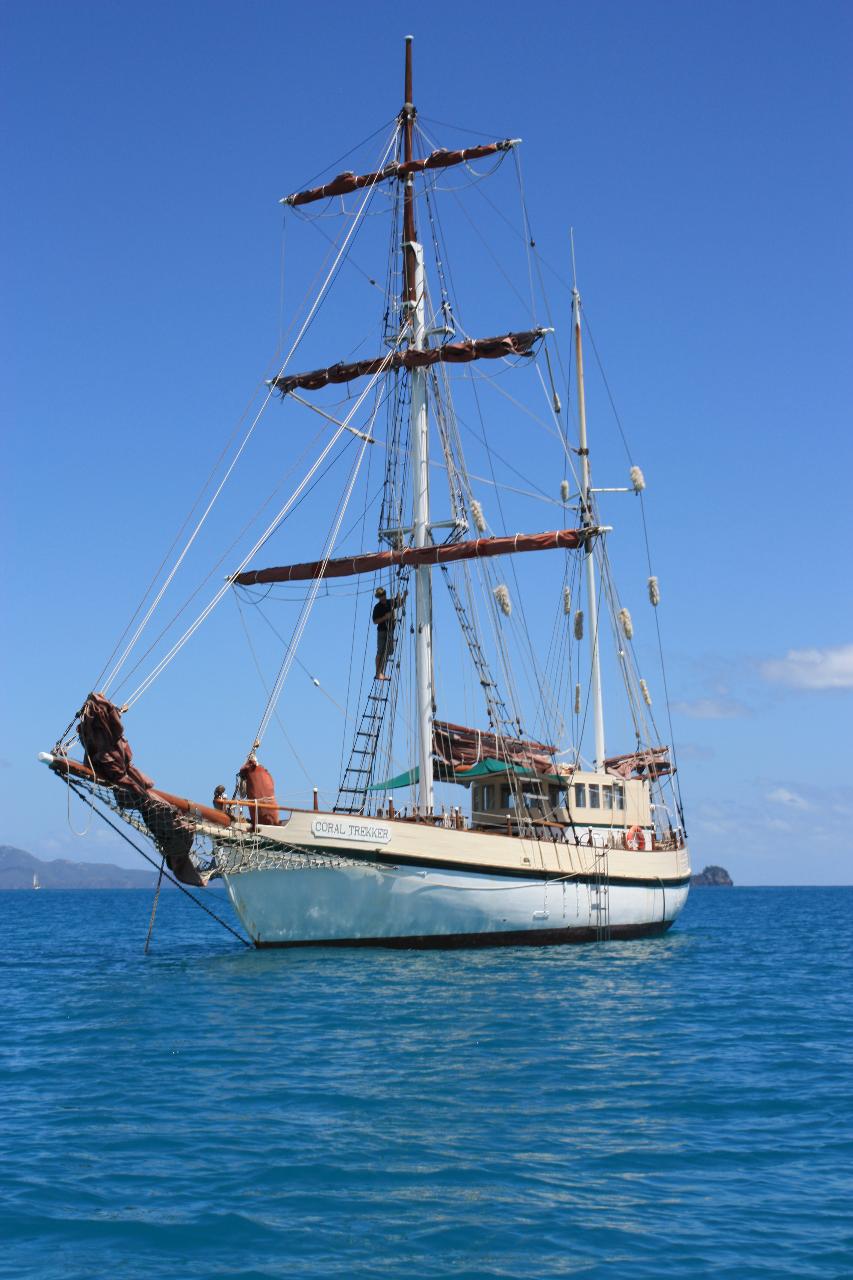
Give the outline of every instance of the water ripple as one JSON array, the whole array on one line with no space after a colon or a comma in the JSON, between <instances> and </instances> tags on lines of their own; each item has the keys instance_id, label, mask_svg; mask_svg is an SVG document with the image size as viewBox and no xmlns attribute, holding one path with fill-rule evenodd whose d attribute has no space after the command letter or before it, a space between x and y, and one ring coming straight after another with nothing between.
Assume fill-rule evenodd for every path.
<instances>
[{"instance_id":1,"label":"water ripple","mask_svg":"<svg viewBox=\"0 0 853 1280\"><path fill-rule=\"evenodd\" d=\"M0 1042L0 1276L43 1280L294 1277L687 1277L837 1277L853 1275L850 962L853 957L853 890L695 891L677 928L665 938L579 948L440 953L318 951L245 953L175 894L163 897L152 954L141 955L150 900L135 892L0 894L4 1038Z\"/></svg>"}]
</instances>

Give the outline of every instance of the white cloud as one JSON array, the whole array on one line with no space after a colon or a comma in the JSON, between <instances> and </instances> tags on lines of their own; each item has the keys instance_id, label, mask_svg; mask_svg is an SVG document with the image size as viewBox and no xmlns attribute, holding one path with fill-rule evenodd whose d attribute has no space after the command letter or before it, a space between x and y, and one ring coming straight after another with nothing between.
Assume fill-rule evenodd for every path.
<instances>
[{"instance_id":1,"label":"white cloud","mask_svg":"<svg viewBox=\"0 0 853 1280\"><path fill-rule=\"evenodd\" d=\"M766 661L760 666L761 674L767 680L802 689L844 689L853 688L853 644L819 649L791 650L783 658Z\"/></svg>"},{"instance_id":2,"label":"white cloud","mask_svg":"<svg viewBox=\"0 0 853 1280\"><path fill-rule=\"evenodd\" d=\"M747 714L747 708L734 700L723 698L704 698L691 701L673 702L673 710L684 715L694 718L709 720L729 719Z\"/></svg>"},{"instance_id":3,"label":"white cloud","mask_svg":"<svg viewBox=\"0 0 853 1280\"><path fill-rule=\"evenodd\" d=\"M785 788L779 787L768 793L767 798L769 801L799 810L805 810L813 807L803 797Z\"/></svg>"}]
</instances>

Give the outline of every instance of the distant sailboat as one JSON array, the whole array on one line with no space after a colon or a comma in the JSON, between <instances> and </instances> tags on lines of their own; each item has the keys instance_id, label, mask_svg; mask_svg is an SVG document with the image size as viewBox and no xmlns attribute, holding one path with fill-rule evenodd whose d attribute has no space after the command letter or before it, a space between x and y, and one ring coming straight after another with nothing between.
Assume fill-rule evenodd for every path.
<instances>
[{"instance_id":1,"label":"distant sailboat","mask_svg":"<svg viewBox=\"0 0 853 1280\"><path fill-rule=\"evenodd\" d=\"M38 874L34 871L32 886L33 890L40 890L42 887L39 881Z\"/></svg>"}]
</instances>

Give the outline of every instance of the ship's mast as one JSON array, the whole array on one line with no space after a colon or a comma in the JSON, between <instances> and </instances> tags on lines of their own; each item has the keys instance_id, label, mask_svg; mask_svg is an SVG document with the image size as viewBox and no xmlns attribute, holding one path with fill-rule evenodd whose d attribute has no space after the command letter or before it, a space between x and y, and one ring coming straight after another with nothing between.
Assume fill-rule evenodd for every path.
<instances>
[{"instance_id":1,"label":"ship's mast","mask_svg":"<svg viewBox=\"0 0 853 1280\"><path fill-rule=\"evenodd\" d=\"M592 693L595 743L594 771L603 774L605 754L603 708L601 681L599 633L594 559L591 538L586 543L584 559L592 653ZM581 511L583 528L592 528L594 524L592 508L589 456L586 421L581 328L581 300L576 285L572 289L572 305L576 352L579 426L579 449L582 471Z\"/></svg>"},{"instance_id":2,"label":"ship's mast","mask_svg":"<svg viewBox=\"0 0 853 1280\"><path fill-rule=\"evenodd\" d=\"M419 756L418 811L428 816L434 809L433 767L433 712L431 571L428 565L415 570L415 627L416 631L415 654ZM413 478L413 541L416 548L427 546L430 538L429 481L429 438L426 369L411 370L410 432L412 443ZM426 344L424 263L422 245L418 242L415 225L413 177L411 173L405 177L403 229L403 304L410 322L410 346L421 350ZM403 110L404 159L407 164L413 160L413 136L414 112L412 86L412 36L407 36L405 46L405 100Z\"/></svg>"}]
</instances>

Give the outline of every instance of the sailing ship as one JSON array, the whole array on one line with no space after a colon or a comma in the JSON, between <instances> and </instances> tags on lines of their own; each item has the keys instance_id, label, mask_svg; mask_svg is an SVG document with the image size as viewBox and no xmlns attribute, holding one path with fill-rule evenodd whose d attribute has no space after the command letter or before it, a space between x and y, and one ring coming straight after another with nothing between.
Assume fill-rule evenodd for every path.
<instances>
[{"instance_id":1,"label":"sailing ship","mask_svg":"<svg viewBox=\"0 0 853 1280\"><path fill-rule=\"evenodd\" d=\"M40 890L42 887L39 880L38 874L34 871L32 881L32 889L36 891Z\"/></svg>"},{"instance_id":2,"label":"sailing ship","mask_svg":"<svg viewBox=\"0 0 853 1280\"><path fill-rule=\"evenodd\" d=\"M412 89L412 38L406 37L404 100L376 165L364 173L348 171L283 198L286 217L318 207L341 219L333 263L292 346L266 387L263 410L280 398L291 415L319 414L323 443L296 488L199 614L122 703L112 691L184 558L186 547L131 622L113 664L43 762L76 793L148 837L178 881L200 887L221 878L243 925L256 946L359 945L414 947L568 943L641 937L668 930L689 894L690 865L672 741L663 743L633 643L633 622L616 589L600 507L604 493L640 496L646 484L640 468L631 464L629 485L594 487L583 365L585 323L575 281L565 319L570 374L559 384L561 320L481 337L465 333L447 269L437 203L450 170L479 181L478 161L517 158L520 139L509 138L449 149L436 146L418 121ZM275 607L275 591L297 584L299 612L232 793L220 785L210 805L162 790L133 763L122 720L227 594ZM346 730L349 752L332 804L285 802L258 756L314 610L348 605L335 586L357 584L355 635L369 647L376 628L376 659L352 664ZM523 533L488 525L479 492L486 486L499 502L502 482L473 474L466 460L455 399L462 379L474 393L489 368L513 378L517 367L535 371L547 405L546 426L558 452L551 502L560 510L562 527ZM296 373L294 357L367 217L378 211L391 227L380 346L368 354ZM312 559L259 568L253 561L262 547L273 547L291 512L320 483L323 468L346 448L354 457L346 482L334 497L331 527ZM377 542L341 556L342 529L370 449L384 454ZM547 655L536 654L542 633L529 627L516 561L534 554L554 567L538 580L536 596L550 597L555 617ZM633 740L612 756L605 749L603 658L607 636ZM473 725L459 723L457 663L440 689L438 653L450 626L461 641L477 706L465 695ZM661 592L650 561L644 590L657 610ZM524 249L536 254L522 194ZM447 480L446 501L435 502L433 472ZM242 455L242 442L201 520ZM496 446L484 422L479 439L487 453ZM444 623L435 602L444 591Z\"/></svg>"}]
</instances>

